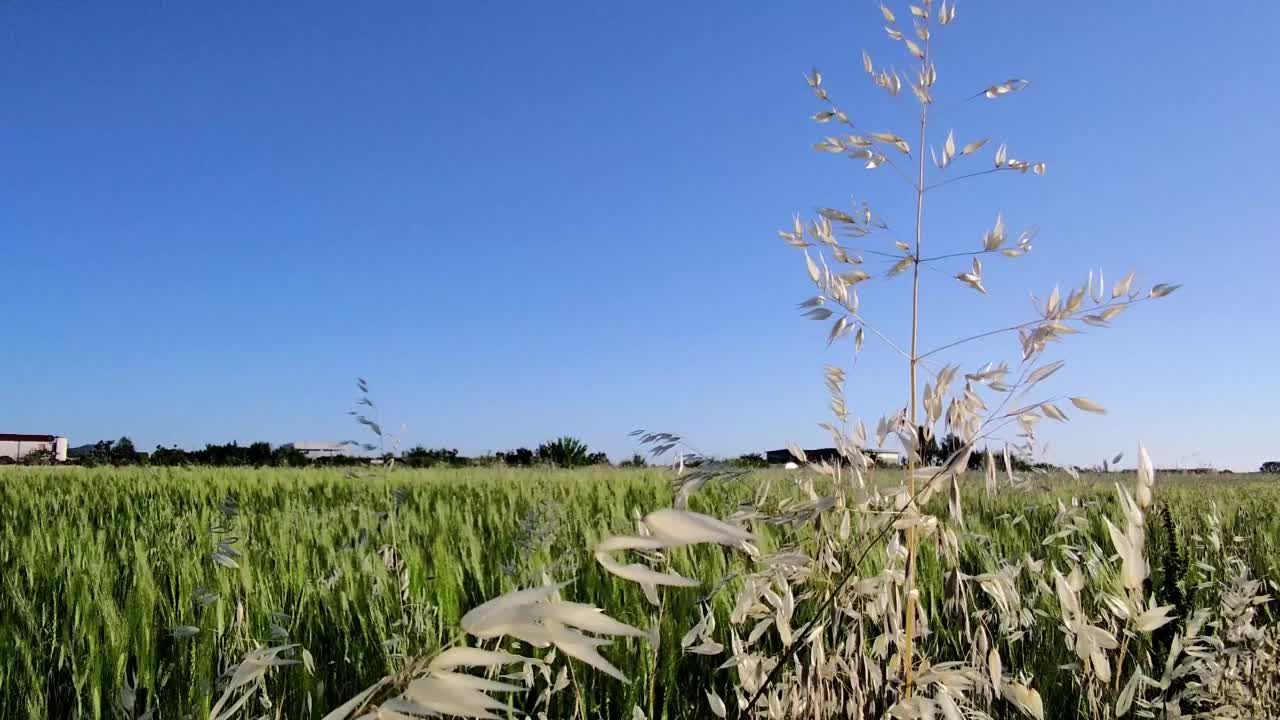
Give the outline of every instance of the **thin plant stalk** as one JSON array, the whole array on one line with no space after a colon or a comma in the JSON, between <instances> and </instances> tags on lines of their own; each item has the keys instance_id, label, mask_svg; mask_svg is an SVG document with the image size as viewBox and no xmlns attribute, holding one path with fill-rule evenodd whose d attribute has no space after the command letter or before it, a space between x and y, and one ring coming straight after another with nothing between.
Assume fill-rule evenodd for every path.
<instances>
[{"instance_id":1,"label":"thin plant stalk","mask_svg":"<svg viewBox=\"0 0 1280 720\"><path fill-rule=\"evenodd\" d=\"M647 691L648 701L648 717L652 718L656 717L655 697L656 693L656 685L659 669L660 652L656 647L653 654L653 661L649 679ZM659 595L660 601L658 605L657 622L657 627L660 628L663 620L665 601L665 596Z\"/></svg>"},{"instance_id":2,"label":"thin plant stalk","mask_svg":"<svg viewBox=\"0 0 1280 720\"><path fill-rule=\"evenodd\" d=\"M916 209L912 296L911 355L909 363L909 395L908 414L912 432L917 432L917 369L920 359L918 353L920 297L919 293L923 211L925 191L925 156L924 149L927 139L927 131L929 103L921 103L920 140L917 148L918 162L915 187ZM915 574L918 545L917 528L913 526L908 529L908 564L906 576L906 599L904 615L905 638L903 658L903 667L906 695L910 697L912 690L914 624L916 598L915 587ZM917 464L916 453L908 457L907 489L912 498L916 494L915 471ZM926 38L921 67L922 74L928 73L930 44Z\"/></svg>"}]
</instances>

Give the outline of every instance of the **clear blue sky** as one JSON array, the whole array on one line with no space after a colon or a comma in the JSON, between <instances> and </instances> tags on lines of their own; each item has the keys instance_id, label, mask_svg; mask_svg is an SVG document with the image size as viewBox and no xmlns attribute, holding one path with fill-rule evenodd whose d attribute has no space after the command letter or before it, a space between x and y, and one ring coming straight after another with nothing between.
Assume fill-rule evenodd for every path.
<instances>
[{"instance_id":1,"label":"clear blue sky","mask_svg":"<svg viewBox=\"0 0 1280 720\"><path fill-rule=\"evenodd\" d=\"M801 73L813 65L861 124L910 133L910 102L888 103L861 71L863 46L881 63L895 57L872 3L271 3L223 2L45 3L22 0L0 4L0 417L3 431L67 433L74 444L129 434L143 447L235 440L339 439L358 435L347 415L357 375L371 380L389 427L407 424L406 441L479 453L573 433L618 458L634 448L624 434L637 426L680 431L721 455L824 440L825 392L821 384L825 328L800 320L792 305L811 294L798 256L775 237L793 213L864 196L909 226L909 195L895 177L808 149L821 135ZM1114 3L1089 10L1063 3L965 2L936 45L941 98L961 97L1008 76L1033 79L1030 89L999 101L954 106L938 122L964 140L986 134L1009 142L1014 156L1048 161L1046 178L991 177L936 193L925 219L931 249L974 249L999 209L1013 226L1040 225L1036 252L1019 262L989 262L986 300L937 272L925 274L925 345L1027 316L1026 292L1080 281L1090 266L1186 286L1169 300L1123 317L1114 330L1077 337L1053 355L1069 361L1048 390L1087 394L1112 411L1045 430L1054 460L1088 463L1146 441L1160 465L1207 463L1244 470L1279 455L1274 284L1280 259L1274 219L1280 188L1274 156L1279 102L1270 88L1278 69L1269 34L1280 22L1275 3ZM871 423L903 402L905 369L870 340L850 383L851 407ZM900 285L864 291L866 314L903 334ZM1008 338L955 359L971 362L1012 356Z\"/></svg>"}]
</instances>

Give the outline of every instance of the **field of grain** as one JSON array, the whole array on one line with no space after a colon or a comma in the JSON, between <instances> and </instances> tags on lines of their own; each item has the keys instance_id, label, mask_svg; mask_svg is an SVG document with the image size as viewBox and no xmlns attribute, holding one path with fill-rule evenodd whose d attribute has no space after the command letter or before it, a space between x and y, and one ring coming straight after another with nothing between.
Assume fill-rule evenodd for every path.
<instances>
[{"instance_id":1,"label":"field of grain","mask_svg":"<svg viewBox=\"0 0 1280 720\"><path fill-rule=\"evenodd\" d=\"M604 650L631 682L623 683L579 665L570 690L553 697L549 717L629 718L637 706L650 718L700 718L699 696L708 688L727 695L728 675L714 670L725 659L681 650L680 636L698 621L706 592L744 568L747 559L715 545L672 552L673 569L703 581L703 588L666 590L660 619L638 587L607 575L592 561L588 548L604 534L632 532L633 515L671 505L670 471L658 469L523 470L489 469L394 471L353 477L336 470L6 468L0 471L0 717L136 717L158 707L157 718L207 715L227 671L251 647L296 643L301 663L274 671L245 717L319 717L410 658L427 655L458 638L457 621L466 610L503 592L553 579L571 581L564 594L643 629L661 621L660 648L632 638ZM1280 485L1261 476L1162 478L1147 538L1151 591L1162 603L1175 586L1189 606L1212 605L1228 554L1239 556L1273 593L1280 584ZM1116 513L1112 481L1131 482L1132 476L1050 478L1036 489L1007 489L987 498L978 479L964 491L965 529L959 536L963 571L978 575L1002 558L1054 559L1051 536L1060 529L1060 503L1082 507L1095 543L1108 547L1101 516ZM1019 667L1034 673L1049 717L1074 717L1079 700L1071 685L1070 652L1059 640L1052 607L1031 607L1040 619L1017 648ZM923 639L936 659L965 656L945 607L947 582L931 549L924 548L918 583L933 632ZM779 495L791 492L789 475L768 470L743 480L708 484L694 496L690 507L724 518L768 480ZM764 546L804 543L804 530L772 525L762 530ZM724 627L733 596L721 592L710 603ZM862 540L856 531L839 553L847 562ZM881 551L864 558L868 577L885 561ZM1274 622L1274 604L1260 608Z\"/></svg>"}]
</instances>

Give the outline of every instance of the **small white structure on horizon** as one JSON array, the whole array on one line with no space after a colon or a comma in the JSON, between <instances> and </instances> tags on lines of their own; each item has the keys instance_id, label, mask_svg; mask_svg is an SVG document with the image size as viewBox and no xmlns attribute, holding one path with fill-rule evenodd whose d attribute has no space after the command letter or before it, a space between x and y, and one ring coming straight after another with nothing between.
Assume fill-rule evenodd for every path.
<instances>
[{"instance_id":1,"label":"small white structure on horizon","mask_svg":"<svg viewBox=\"0 0 1280 720\"><path fill-rule=\"evenodd\" d=\"M282 447L294 449L310 460L327 457L344 456L350 454L350 443L344 442L299 441L286 444Z\"/></svg>"},{"instance_id":2,"label":"small white structure on horizon","mask_svg":"<svg viewBox=\"0 0 1280 720\"><path fill-rule=\"evenodd\" d=\"M900 467L903 463L903 457L901 453L891 450L868 448L864 448L862 452L868 463L884 467ZM845 462L844 456L838 448L814 448L801 451L809 464L826 462L835 464ZM771 466L782 466L788 469L797 469L802 463L797 462L791 449L768 450L765 454L766 462Z\"/></svg>"},{"instance_id":3,"label":"small white structure on horizon","mask_svg":"<svg viewBox=\"0 0 1280 720\"><path fill-rule=\"evenodd\" d=\"M32 452L45 451L52 453L54 459L59 462L67 461L68 441L66 437L51 435L21 434L10 434L0 433L0 457L10 458L14 461L20 461Z\"/></svg>"},{"instance_id":4,"label":"small white structure on horizon","mask_svg":"<svg viewBox=\"0 0 1280 720\"><path fill-rule=\"evenodd\" d=\"M878 465L893 467L903 465L901 454L895 451L873 449L863 450L869 460Z\"/></svg>"}]
</instances>

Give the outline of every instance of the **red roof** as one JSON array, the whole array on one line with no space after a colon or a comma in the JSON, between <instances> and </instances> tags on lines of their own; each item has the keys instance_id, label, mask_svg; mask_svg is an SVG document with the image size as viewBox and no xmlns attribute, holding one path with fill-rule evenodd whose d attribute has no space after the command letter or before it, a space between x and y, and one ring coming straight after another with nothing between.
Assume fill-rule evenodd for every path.
<instances>
[{"instance_id":1,"label":"red roof","mask_svg":"<svg viewBox=\"0 0 1280 720\"><path fill-rule=\"evenodd\" d=\"M10 434L0 433L0 441L19 442L53 442L57 436L49 435L17 434Z\"/></svg>"}]
</instances>

